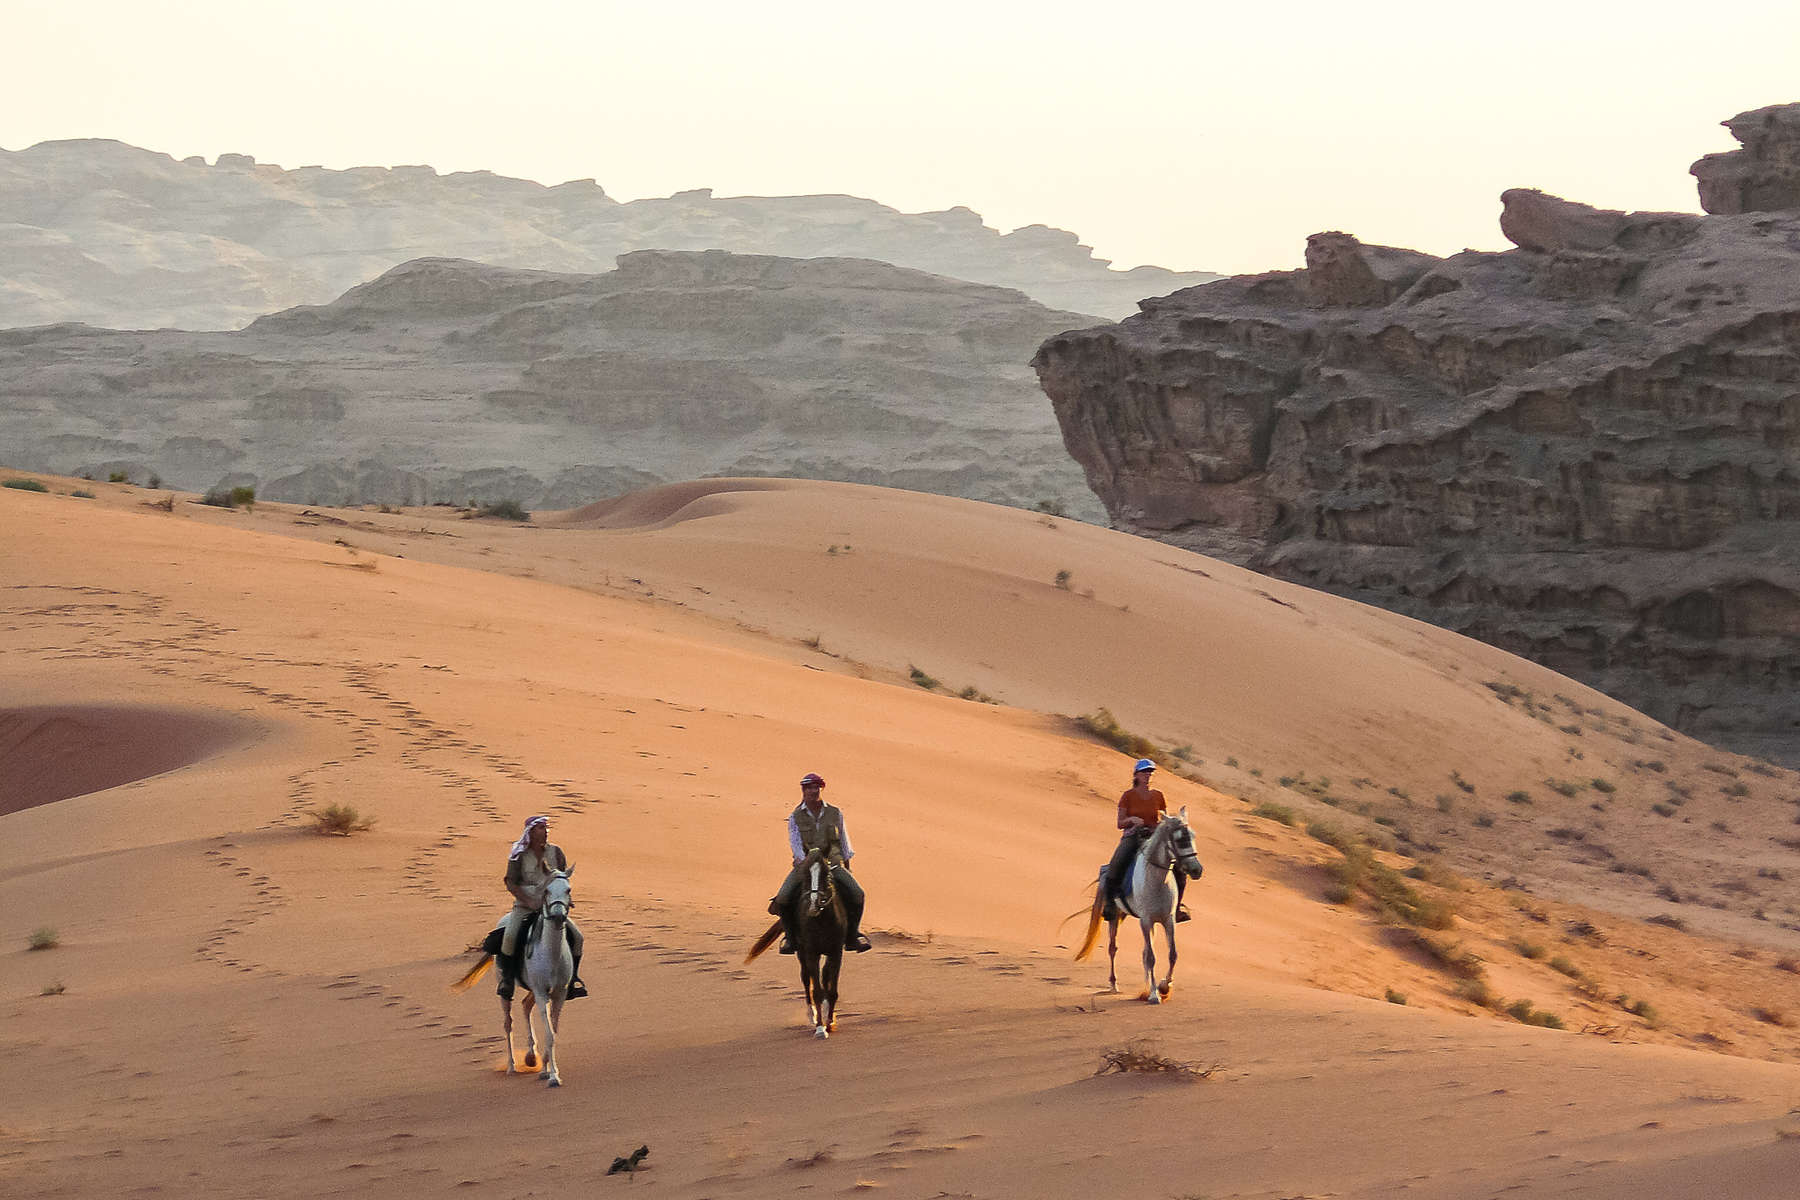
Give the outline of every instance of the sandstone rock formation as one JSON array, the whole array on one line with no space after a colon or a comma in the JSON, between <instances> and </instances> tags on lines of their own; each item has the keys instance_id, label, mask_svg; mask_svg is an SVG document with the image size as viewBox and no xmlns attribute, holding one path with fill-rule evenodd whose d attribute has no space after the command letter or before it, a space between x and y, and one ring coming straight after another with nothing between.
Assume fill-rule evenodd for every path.
<instances>
[{"instance_id":1,"label":"sandstone rock formation","mask_svg":"<svg viewBox=\"0 0 1800 1200\"><path fill-rule=\"evenodd\" d=\"M477 171L440 175L430 167L285 170L244 155L223 155L211 166L104 140L53 141L0 155L0 327L74 321L124 328L232 329L277 308L322 303L404 261L425 257L465 258L496 265L567 272L608 272L618 254L639 249L718 249L777 256L866 258L1022 291L1049 307L1115 318L1133 310L1138 299L1217 277L1148 267L1114 271L1071 233L1034 224L1003 235L966 208L912 215L850 196L717 198L707 189L619 204L590 178L551 186Z\"/></svg>"},{"instance_id":2,"label":"sandstone rock formation","mask_svg":"<svg viewBox=\"0 0 1800 1200\"><path fill-rule=\"evenodd\" d=\"M1742 113L1723 123L1743 146L1740 150L1704 156L1690 170L1698 179L1702 207L1709 213L1726 215L1800 208L1800 104L1767 107Z\"/></svg>"},{"instance_id":3,"label":"sandstone rock formation","mask_svg":"<svg viewBox=\"0 0 1800 1200\"><path fill-rule=\"evenodd\" d=\"M1759 165L1738 172L1736 216L1605 212L1531 191L1507 191L1500 225L1520 249L1436 259L1324 233L1309 240L1306 270L1237 278L1155 299L1122 324L1051 338L1034 361L1072 452L1117 525L1418 616L1547 663L1682 729L1741 748L1800 758L1800 205L1764 212L1790 153L1799 105L1737 117L1731 124ZM1701 179L1727 177L1702 160Z\"/></svg>"},{"instance_id":4,"label":"sandstone rock formation","mask_svg":"<svg viewBox=\"0 0 1800 1200\"><path fill-rule=\"evenodd\" d=\"M1064 448L1026 361L1045 336L1095 319L1046 309L1015 292L857 260L797 260L725 254L645 251L623 256L616 271L600 275L551 274L433 258L407 263L327 304L274 313L235 333L119 332L69 325L0 332L0 459L15 467L105 476L115 471L199 491L222 482L255 485L264 498L320 503L516 500L531 508L568 508L658 482L709 475L787 475L882 484L1019 505L1057 499L1075 516L1098 520L1102 512Z\"/></svg>"}]
</instances>

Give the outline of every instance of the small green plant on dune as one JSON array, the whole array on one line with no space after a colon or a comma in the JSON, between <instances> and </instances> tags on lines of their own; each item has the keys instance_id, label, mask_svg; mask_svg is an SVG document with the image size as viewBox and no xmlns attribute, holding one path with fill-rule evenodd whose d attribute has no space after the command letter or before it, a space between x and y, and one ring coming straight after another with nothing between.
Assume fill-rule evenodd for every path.
<instances>
[{"instance_id":1,"label":"small green plant on dune","mask_svg":"<svg viewBox=\"0 0 1800 1200\"><path fill-rule=\"evenodd\" d=\"M1054 576L1053 585L1060 590L1071 590L1072 572L1067 569L1059 569Z\"/></svg>"},{"instance_id":2,"label":"small green plant on dune","mask_svg":"<svg viewBox=\"0 0 1800 1200\"><path fill-rule=\"evenodd\" d=\"M1527 790L1520 789L1508 793L1505 798L1508 801L1515 804L1529 804L1533 803L1532 796Z\"/></svg>"},{"instance_id":3,"label":"small green plant on dune","mask_svg":"<svg viewBox=\"0 0 1800 1200\"><path fill-rule=\"evenodd\" d=\"M58 996L64 994L66 990L66 985L60 981L55 981L42 987L39 994L42 997L47 997Z\"/></svg>"},{"instance_id":4,"label":"small green plant on dune","mask_svg":"<svg viewBox=\"0 0 1800 1200\"><path fill-rule=\"evenodd\" d=\"M108 482L118 484L118 483L131 484L129 473L121 471L115 471L108 474Z\"/></svg>"},{"instance_id":5,"label":"small green plant on dune","mask_svg":"<svg viewBox=\"0 0 1800 1200\"><path fill-rule=\"evenodd\" d=\"M936 690L941 686L941 682L915 666L909 665L909 678L915 685L928 690Z\"/></svg>"},{"instance_id":6,"label":"small green plant on dune","mask_svg":"<svg viewBox=\"0 0 1800 1200\"><path fill-rule=\"evenodd\" d=\"M1589 781L1591 787L1595 790L1604 794L1611 794L1617 791L1616 785L1609 780L1597 777Z\"/></svg>"},{"instance_id":7,"label":"small green plant on dune","mask_svg":"<svg viewBox=\"0 0 1800 1200\"><path fill-rule=\"evenodd\" d=\"M40 927L30 934L28 940L28 948L33 951L41 951L53 949L60 945L60 941L57 931L50 927Z\"/></svg>"},{"instance_id":8,"label":"small green plant on dune","mask_svg":"<svg viewBox=\"0 0 1800 1200\"><path fill-rule=\"evenodd\" d=\"M77 489L70 493L71 497L75 498L90 499L96 498L94 493L85 490Z\"/></svg>"},{"instance_id":9,"label":"small green plant on dune","mask_svg":"<svg viewBox=\"0 0 1800 1200\"><path fill-rule=\"evenodd\" d=\"M373 819L364 816L354 807L346 804L332 803L322 808L309 810L314 822L314 831L322 835L345 836L370 830L374 825Z\"/></svg>"},{"instance_id":10,"label":"small green plant on dune","mask_svg":"<svg viewBox=\"0 0 1800 1200\"><path fill-rule=\"evenodd\" d=\"M10 489L30 492L45 493L49 490L45 485L35 480L20 478L12 478L0 483L0 487Z\"/></svg>"},{"instance_id":11,"label":"small green plant on dune","mask_svg":"<svg viewBox=\"0 0 1800 1200\"><path fill-rule=\"evenodd\" d=\"M478 517L496 518L518 522L529 522L532 515L521 506L517 500L508 498L490 502L479 507L475 512Z\"/></svg>"},{"instance_id":12,"label":"small green plant on dune","mask_svg":"<svg viewBox=\"0 0 1800 1200\"><path fill-rule=\"evenodd\" d=\"M255 499L255 487L241 487L216 487L211 489L202 496L200 503L204 505L230 509L243 508L250 509L254 507Z\"/></svg>"},{"instance_id":13,"label":"small green plant on dune","mask_svg":"<svg viewBox=\"0 0 1800 1200\"><path fill-rule=\"evenodd\" d=\"M1398 991L1391 987L1386 988L1385 997L1388 1003L1403 1006L1407 1005L1408 999L1406 994Z\"/></svg>"},{"instance_id":14,"label":"small green plant on dune","mask_svg":"<svg viewBox=\"0 0 1800 1200\"><path fill-rule=\"evenodd\" d=\"M1518 999L1507 1006L1506 1012L1519 1022L1530 1025L1556 1029L1565 1028L1562 1020L1555 1014L1542 1010L1536 1009L1529 999Z\"/></svg>"},{"instance_id":15,"label":"small green plant on dune","mask_svg":"<svg viewBox=\"0 0 1800 1200\"><path fill-rule=\"evenodd\" d=\"M1250 815L1269 819L1290 827L1296 826L1298 818L1292 809L1282 805L1269 802L1263 802L1256 805L1251 811Z\"/></svg>"},{"instance_id":16,"label":"small green plant on dune","mask_svg":"<svg viewBox=\"0 0 1800 1200\"><path fill-rule=\"evenodd\" d=\"M1102 707L1093 713L1080 716L1076 720L1080 727L1113 748L1131 757L1146 757L1157 759L1168 757L1157 744L1147 738L1123 729L1108 708Z\"/></svg>"}]
</instances>

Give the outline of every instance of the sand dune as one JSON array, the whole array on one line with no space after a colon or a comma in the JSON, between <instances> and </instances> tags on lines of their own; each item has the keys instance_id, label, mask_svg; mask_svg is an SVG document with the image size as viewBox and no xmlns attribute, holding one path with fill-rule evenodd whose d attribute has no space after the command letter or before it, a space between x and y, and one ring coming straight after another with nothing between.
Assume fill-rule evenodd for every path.
<instances>
[{"instance_id":1,"label":"sand dune","mask_svg":"<svg viewBox=\"0 0 1800 1200\"><path fill-rule=\"evenodd\" d=\"M41 804L102 790L189 765L243 740L247 732L233 722L220 720L205 712L184 712L137 707L89 707L65 705L0 711L0 815Z\"/></svg>"},{"instance_id":2,"label":"sand dune","mask_svg":"<svg viewBox=\"0 0 1800 1200\"><path fill-rule=\"evenodd\" d=\"M0 1187L7 1195L424 1193L465 1186L501 1196L639 1186L690 1197L860 1191L905 1195L1492 1196L1782 1196L1797 1164L1800 984L1786 914L1796 854L1770 839L1794 781L1708 751L1538 669L1421 626L1120 535L988 506L846 486L705 481L516 527L439 512L153 509L131 488L49 480L50 495L0 489L0 694L8 711L74 703L208 714L250 734L180 768L95 790L0 817L0 1089ZM1105 963L1072 964L1070 914L1110 843L1111 810L1129 761L1061 716L1102 707L1155 739L1193 743L1193 766L1163 786L1193 817L1206 860L1169 1007L1136 1004L1136 931L1120 954L1123 996L1100 995ZM446 989L501 905L504 848L529 813L546 811L574 860L594 997L567 1010L560 1093L500 1074L495 1001ZM781 824L803 770L820 771L849 816L879 951L848 962L840 1036L817 1044L803 1030L790 959L740 961L782 868ZM1458 856L1528 880L1532 893L1453 882L1436 866L1412 885L1459 907L1451 938L1482 955L1494 991L1559 1013L1566 1030L1531 1028L1480 1006L1368 902L1326 903L1334 849L1252 811L1265 798L1389 838L1395 867ZM1652 885L1571 848L1601 842L1656 861L1657 883L1725 861L1756 893L1727 908L1649 899L1692 920L1687 933L1630 915ZM1649 779L1705 780L1707 762L1739 771L1748 795L1694 794L1674 818L1647 812ZM1095 1075L1103 1050L1136 1040L1209 1076ZM1575 764L1620 786L1509 804L1500 789ZM347 840L310 833L309 809L349 802L377 823ZM987 705L913 685L908 666L1007 702ZM606 1164L646 1142L653 1153L634 1181L604 1178ZM1539 714L1561 692L1579 738ZM1552 822L1580 822L1583 842L1548 837ZM25 949L48 926L59 947Z\"/></svg>"}]
</instances>

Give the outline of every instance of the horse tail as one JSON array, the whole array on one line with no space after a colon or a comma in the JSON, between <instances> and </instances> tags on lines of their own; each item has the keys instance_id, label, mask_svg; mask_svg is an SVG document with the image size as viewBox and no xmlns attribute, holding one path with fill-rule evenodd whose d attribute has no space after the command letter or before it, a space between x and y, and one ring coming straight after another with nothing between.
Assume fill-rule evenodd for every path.
<instances>
[{"instance_id":1,"label":"horse tail","mask_svg":"<svg viewBox=\"0 0 1800 1200\"><path fill-rule=\"evenodd\" d=\"M1075 956L1075 961L1085 961L1093 951L1097 942L1105 904L1104 892L1097 886L1094 900L1088 911L1089 919L1088 927L1080 947Z\"/></svg>"},{"instance_id":2,"label":"horse tail","mask_svg":"<svg viewBox=\"0 0 1800 1200\"><path fill-rule=\"evenodd\" d=\"M754 960L766 951L780 935L783 927L781 920L777 919L752 945L744 960L746 964Z\"/></svg>"},{"instance_id":3,"label":"horse tail","mask_svg":"<svg viewBox=\"0 0 1800 1200\"><path fill-rule=\"evenodd\" d=\"M459 993L466 991L480 980L492 966L494 960L492 955L485 955L459 979L450 986L452 990Z\"/></svg>"}]
</instances>

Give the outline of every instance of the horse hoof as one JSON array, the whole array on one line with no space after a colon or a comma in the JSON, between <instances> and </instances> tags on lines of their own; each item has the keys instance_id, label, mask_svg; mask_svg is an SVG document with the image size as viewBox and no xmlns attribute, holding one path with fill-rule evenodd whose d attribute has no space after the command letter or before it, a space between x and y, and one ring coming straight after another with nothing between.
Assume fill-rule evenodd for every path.
<instances>
[{"instance_id":1,"label":"horse hoof","mask_svg":"<svg viewBox=\"0 0 1800 1200\"><path fill-rule=\"evenodd\" d=\"M1160 1005L1162 1002L1160 996L1153 992L1144 997L1147 1003L1153 1005Z\"/></svg>"},{"instance_id":2,"label":"horse hoof","mask_svg":"<svg viewBox=\"0 0 1800 1200\"><path fill-rule=\"evenodd\" d=\"M1172 984L1165 983L1158 986L1157 991L1159 996L1166 998L1169 996L1172 990Z\"/></svg>"},{"instance_id":3,"label":"horse hoof","mask_svg":"<svg viewBox=\"0 0 1800 1200\"><path fill-rule=\"evenodd\" d=\"M562 1086L559 1078L552 1078L547 1083L547 1087L552 1088L559 1088Z\"/></svg>"},{"instance_id":4,"label":"horse hoof","mask_svg":"<svg viewBox=\"0 0 1800 1200\"><path fill-rule=\"evenodd\" d=\"M829 1036L828 1030L824 1026L820 1026L814 1029L814 1038L820 1040L826 1040Z\"/></svg>"},{"instance_id":5,"label":"horse hoof","mask_svg":"<svg viewBox=\"0 0 1800 1200\"><path fill-rule=\"evenodd\" d=\"M534 1068L538 1065L536 1053L528 1053L524 1059L524 1064L526 1068Z\"/></svg>"}]
</instances>

